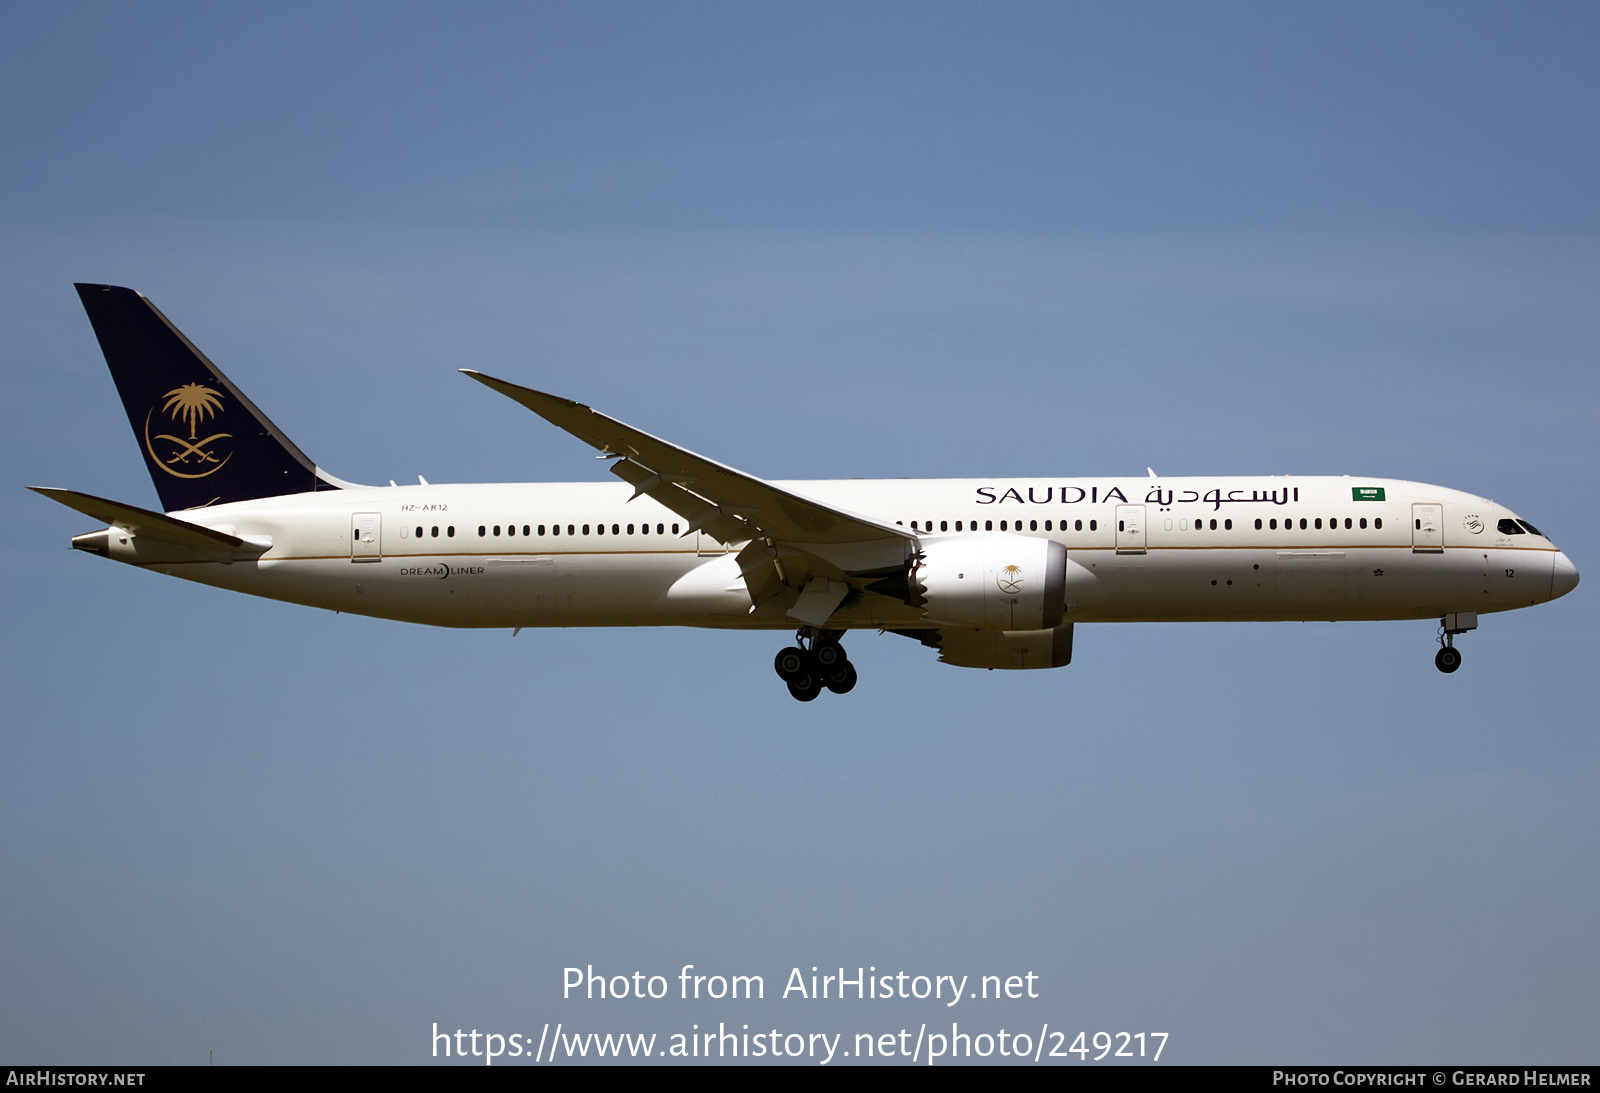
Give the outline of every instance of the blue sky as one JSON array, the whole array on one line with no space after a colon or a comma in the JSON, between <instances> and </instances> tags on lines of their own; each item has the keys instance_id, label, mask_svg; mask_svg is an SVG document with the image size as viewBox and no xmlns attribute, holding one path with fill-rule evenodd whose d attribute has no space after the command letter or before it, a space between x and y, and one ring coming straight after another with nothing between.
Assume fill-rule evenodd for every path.
<instances>
[{"instance_id":1,"label":"blue sky","mask_svg":"<svg viewBox=\"0 0 1600 1093\"><path fill-rule=\"evenodd\" d=\"M1588 583L1560 603L1485 619L1455 677L1433 671L1429 623L1083 627L1072 667L1038 674L964 672L890 635L851 638L863 683L846 699L793 704L768 667L780 636L636 631L440 632L248 599L118 567L64 549L87 522L20 489L40 484L155 502L71 281L127 283L147 294L322 465L358 482L598 479L602 469L578 443L455 374L468 366L568 395L765 477L1341 473L1423 479L1496 497L1550 532L1587 575L1596 568L1597 155L1599 15L1585 5L280 5L66 4L0 12L0 366L12 395L0 410L8 714L0 748L0 1059L55 1062L424 1062L429 1027L675 1031L721 1021L855 1033L949 1018L912 1002L881 1009L561 1002L560 969L573 963L670 974L685 962L782 979L793 965L1040 974L1045 997L960 1017L979 1026L1163 1029L1176 1062L1593 1062L1600 973L1595 638Z\"/></svg>"}]
</instances>

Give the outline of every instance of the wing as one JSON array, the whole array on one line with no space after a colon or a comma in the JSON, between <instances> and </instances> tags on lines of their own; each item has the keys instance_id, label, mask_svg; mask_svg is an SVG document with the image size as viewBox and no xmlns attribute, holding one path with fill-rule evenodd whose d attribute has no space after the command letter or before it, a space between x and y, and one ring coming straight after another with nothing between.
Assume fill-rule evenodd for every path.
<instances>
[{"instance_id":1,"label":"wing","mask_svg":"<svg viewBox=\"0 0 1600 1093\"><path fill-rule=\"evenodd\" d=\"M648 496L687 520L687 532L701 531L725 544L748 543L739 556L740 566L757 607L788 589L809 589L809 605L798 609L812 617L821 609L819 596L834 597L826 609L829 614L853 587L860 588L902 568L918 546L915 532L819 502L678 447L575 402L464 369L465 375L503 394L617 461L610 470L635 488L633 497ZM812 582L829 581L838 584L837 597Z\"/></svg>"}]
</instances>

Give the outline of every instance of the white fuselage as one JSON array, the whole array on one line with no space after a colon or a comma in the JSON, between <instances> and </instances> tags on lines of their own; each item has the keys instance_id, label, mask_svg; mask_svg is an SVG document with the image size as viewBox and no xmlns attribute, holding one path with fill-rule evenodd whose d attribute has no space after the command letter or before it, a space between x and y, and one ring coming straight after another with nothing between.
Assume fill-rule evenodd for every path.
<instances>
[{"instance_id":1,"label":"white fuselage","mask_svg":"<svg viewBox=\"0 0 1600 1093\"><path fill-rule=\"evenodd\" d=\"M1451 489L1403 481L1341 477L886 480L779 482L772 485L876 520L901 524L929 540L977 531L1054 539L1068 548L1067 621L1338 620L1428 618L1455 612L1496 612L1543 602L1567 592L1577 573L1544 535L1499 531L1515 514L1491 501ZM184 555L137 538L112 536L111 557L218 587L345 612L453 627L682 626L792 629L796 624L777 603L754 610L735 558L741 544L718 544L699 532L679 534L685 519L621 483L401 485L307 493L183 511L181 519L272 545L264 552L222 562ZM882 594L848 600L827 623L833 629L927 626L921 611Z\"/></svg>"}]
</instances>

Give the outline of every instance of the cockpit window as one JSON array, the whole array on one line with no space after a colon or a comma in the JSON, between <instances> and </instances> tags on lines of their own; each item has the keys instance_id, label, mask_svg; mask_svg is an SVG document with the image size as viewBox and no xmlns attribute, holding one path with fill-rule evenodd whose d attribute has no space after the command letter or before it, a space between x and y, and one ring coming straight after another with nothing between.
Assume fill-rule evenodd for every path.
<instances>
[{"instance_id":1,"label":"cockpit window","mask_svg":"<svg viewBox=\"0 0 1600 1093\"><path fill-rule=\"evenodd\" d=\"M1523 528L1514 520L1509 518L1503 518L1498 521L1497 527L1499 532L1506 535L1520 535L1525 533Z\"/></svg>"},{"instance_id":2,"label":"cockpit window","mask_svg":"<svg viewBox=\"0 0 1600 1093\"><path fill-rule=\"evenodd\" d=\"M1538 536L1543 534L1539 530L1525 520L1520 520L1519 518L1518 522L1522 528L1526 530L1530 534Z\"/></svg>"}]
</instances>

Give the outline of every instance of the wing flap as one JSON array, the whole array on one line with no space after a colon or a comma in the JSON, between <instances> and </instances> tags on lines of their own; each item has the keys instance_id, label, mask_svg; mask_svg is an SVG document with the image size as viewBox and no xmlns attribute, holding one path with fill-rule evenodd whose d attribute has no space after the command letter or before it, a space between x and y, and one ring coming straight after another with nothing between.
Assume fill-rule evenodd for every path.
<instances>
[{"instance_id":1,"label":"wing flap","mask_svg":"<svg viewBox=\"0 0 1600 1093\"><path fill-rule=\"evenodd\" d=\"M683 483L696 481L688 476L660 474L627 458L622 458L610 468L612 473L636 488L632 499L646 495L689 521L684 534L702 531L724 543L742 542L756 537L758 533L740 514L750 515L748 510L729 511L692 492Z\"/></svg>"}]
</instances>

